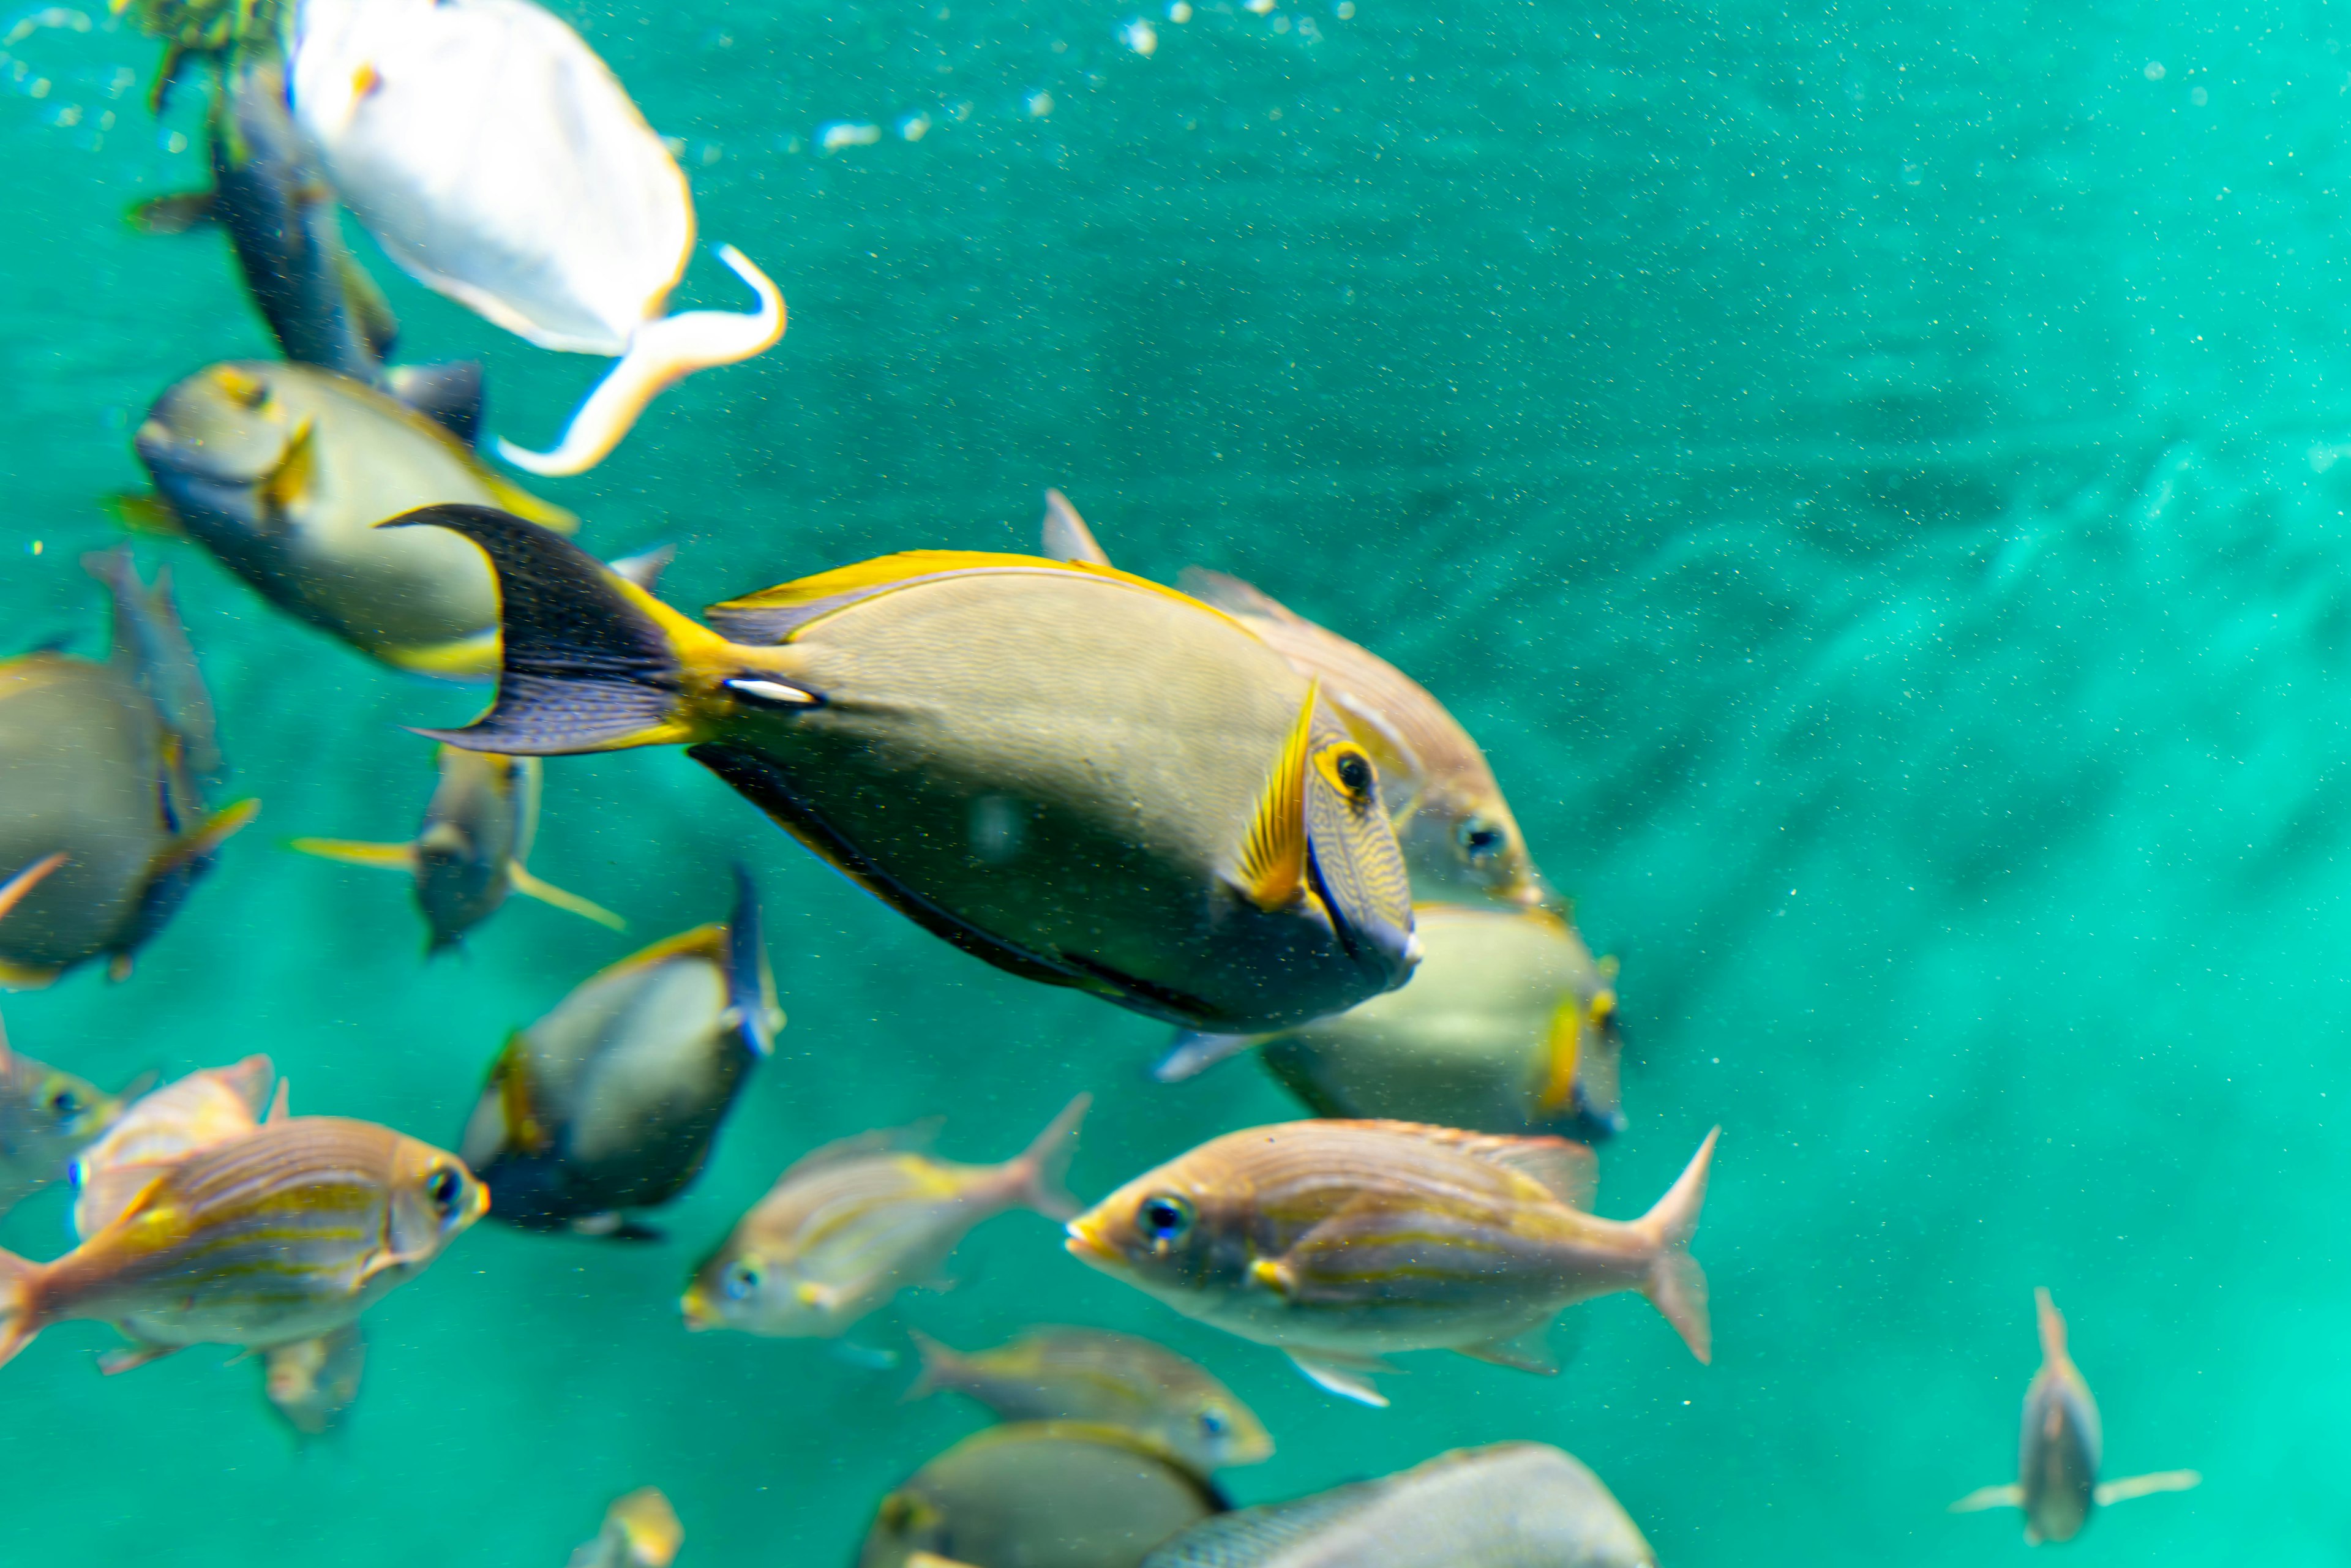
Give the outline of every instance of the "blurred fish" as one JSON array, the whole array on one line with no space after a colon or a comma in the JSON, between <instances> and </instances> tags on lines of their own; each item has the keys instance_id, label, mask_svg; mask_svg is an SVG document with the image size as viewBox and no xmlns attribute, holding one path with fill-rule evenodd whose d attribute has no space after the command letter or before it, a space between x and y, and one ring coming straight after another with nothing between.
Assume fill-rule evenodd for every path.
<instances>
[{"instance_id":1,"label":"blurred fish","mask_svg":"<svg viewBox=\"0 0 2351 1568\"><path fill-rule=\"evenodd\" d=\"M1374 760L1417 898L1432 901L1490 898L1516 907L1552 900L1484 754L1465 729L1430 693L1385 661L1302 617L1238 579L1193 567L1177 578L1183 591L1237 618L1305 675L1318 680L1350 731ZM1109 558L1063 495L1049 489L1042 532L1045 555L1109 566Z\"/></svg>"},{"instance_id":2,"label":"blurred fish","mask_svg":"<svg viewBox=\"0 0 2351 1568\"><path fill-rule=\"evenodd\" d=\"M1305 1375L1332 1392L1378 1406L1385 1403L1368 1380L1384 1352L1439 1348L1530 1371L1557 1371L1542 1336L1553 1316L1572 1303L1624 1290L1642 1291L1704 1363L1711 1357L1705 1277L1687 1248L1697 1228L1717 1134L1711 1131L1681 1176L1644 1218L1625 1224L1589 1214L1595 1165L1589 1148L1560 1139L1500 1137L1396 1122L1301 1122L1251 1129L1216 1139L1126 1185L1068 1227L1070 1252L1199 1320L1288 1352Z\"/></svg>"},{"instance_id":3,"label":"blurred fish","mask_svg":"<svg viewBox=\"0 0 2351 1568\"><path fill-rule=\"evenodd\" d=\"M781 586L711 610L727 642L626 583L551 533L485 508L440 506L398 521L450 528L482 546L498 566L508 643L496 706L468 730L427 732L461 747L515 754L558 754L680 743L817 852L933 933L1018 975L1081 988L1171 1022L1222 1030L1276 1027L1341 1009L1401 983L1416 959L1406 882L1369 762L1303 679L1230 620L1181 595L1113 571L1023 557L928 550L888 557Z\"/></svg>"},{"instance_id":4,"label":"blurred fish","mask_svg":"<svg viewBox=\"0 0 2351 1568\"><path fill-rule=\"evenodd\" d=\"M256 1131L261 1126L276 1076L270 1058L256 1053L228 1067L198 1071L139 1098L120 1114L108 1132L83 1150L72 1171L77 1189L73 1222L77 1238L86 1240L106 1228L161 1174L192 1154ZM269 1112L271 1120L285 1120L284 1087L280 1082L278 1101Z\"/></svg>"},{"instance_id":5,"label":"blurred fish","mask_svg":"<svg viewBox=\"0 0 2351 1568\"><path fill-rule=\"evenodd\" d=\"M1255 1415L1206 1369L1149 1341L1102 1331L1040 1327L995 1349L965 1356L917 1332L909 1332L923 1358L923 1373L907 1395L912 1399L942 1388L967 1394L1008 1421L1081 1421L1114 1427L1149 1437L1203 1475L1220 1468L1258 1463L1272 1457L1274 1442Z\"/></svg>"},{"instance_id":6,"label":"blurred fish","mask_svg":"<svg viewBox=\"0 0 2351 1568\"><path fill-rule=\"evenodd\" d=\"M904 1132L862 1134L821 1147L790 1166L698 1270L681 1303L690 1330L726 1328L775 1337L831 1337L891 1300L899 1288L928 1283L966 1233L986 1219L1014 1207L1029 1207L1055 1220L1066 1219L1080 1207L1061 1185L1091 1097L1081 1093L1061 1113L1022 1155L999 1166L965 1166L937 1160L906 1146L918 1137Z\"/></svg>"},{"instance_id":7,"label":"blurred fish","mask_svg":"<svg viewBox=\"0 0 2351 1568\"><path fill-rule=\"evenodd\" d=\"M610 1506L598 1536L574 1550L567 1568L668 1568L681 1547L684 1531L671 1504L661 1491L649 1486L624 1496Z\"/></svg>"},{"instance_id":8,"label":"blurred fish","mask_svg":"<svg viewBox=\"0 0 2351 1568\"><path fill-rule=\"evenodd\" d=\"M1228 1506L1219 1491L1155 1445L1123 1429L1070 1421L999 1426L966 1439L933 1459L882 1500L857 1560L858 1568L910 1568L924 1557L981 1568L1135 1568L1155 1546Z\"/></svg>"},{"instance_id":9,"label":"blurred fish","mask_svg":"<svg viewBox=\"0 0 2351 1568\"><path fill-rule=\"evenodd\" d=\"M160 398L136 433L135 446L172 520L277 607L394 667L444 676L479 675L497 669L498 594L478 552L433 534L377 532L373 524L431 502L494 503L567 531L577 526L570 515L528 496L491 471L445 429L369 385L307 365L245 361L215 365L179 382Z\"/></svg>"},{"instance_id":10,"label":"blurred fish","mask_svg":"<svg viewBox=\"0 0 2351 1568\"><path fill-rule=\"evenodd\" d=\"M538 879L526 869L539 814L542 765L537 758L510 758L444 746L438 749L438 779L417 838L407 843L379 843L320 838L297 838L290 846L302 852L342 862L407 873L413 877L415 899L429 928L428 953L445 951L497 910L512 892L521 894L617 930L626 926L618 915Z\"/></svg>"},{"instance_id":11,"label":"blurred fish","mask_svg":"<svg viewBox=\"0 0 2351 1568\"><path fill-rule=\"evenodd\" d=\"M1409 1470L1287 1502L1254 1507L1206 1521L1149 1554L1144 1568L1654 1568L1656 1556L1635 1525L1596 1475L1573 1457L1547 1444L1511 1442L1449 1452Z\"/></svg>"},{"instance_id":12,"label":"blurred fish","mask_svg":"<svg viewBox=\"0 0 2351 1568\"><path fill-rule=\"evenodd\" d=\"M208 815L198 780L221 765L209 706L162 573L152 590L141 583L125 550L85 557L84 565L111 591L114 603L113 648L106 664L41 651L0 662L0 868L29 868L64 855L31 884L15 882L14 904L0 924L0 987L42 987L78 964L104 956L117 979L129 975L134 953L168 922L224 841L249 821L256 808L248 800Z\"/></svg>"},{"instance_id":13,"label":"blurred fish","mask_svg":"<svg viewBox=\"0 0 2351 1568\"><path fill-rule=\"evenodd\" d=\"M423 1269L484 1212L487 1195L455 1157L376 1124L334 1118L289 1119L197 1152L159 1174L120 1215L70 1253L47 1265L0 1251L0 1364L12 1358L45 1327L78 1318L110 1322L133 1343L110 1360L108 1372L126 1370L193 1343L216 1343L262 1349L329 1333Z\"/></svg>"},{"instance_id":14,"label":"blurred fish","mask_svg":"<svg viewBox=\"0 0 2351 1568\"><path fill-rule=\"evenodd\" d=\"M756 889L747 871L737 866L735 907L726 925L705 925L663 941L590 977L538 1022L515 1034L493 1068L459 1146L491 1194L495 1218L527 1229L644 1235L622 1211L657 1206L680 1194L702 1170L722 1122L752 1067L768 1056L783 1020L765 951Z\"/></svg>"},{"instance_id":15,"label":"blurred fish","mask_svg":"<svg viewBox=\"0 0 2351 1568\"><path fill-rule=\"evenodd\" d=\"M265 1352L265 1394L271 1406L296 1431L307 1437L320 1437L339 1424L357 1399L364 1368L366 1345L363 1329L356 1320L320 1336L273 1347Z\"/></svg>"},{"instance_id":16,"label":"blurred fish","mask_svg":"<svg viewBox=\"0 0 2351 1568\"><path fill-rule=\"evenodd\" d=\"M1258 1046L1267 1068L1320 1117L1394 1118L1514 1135L1556 1134L1591 1140L1621 1132L1620 1038L1614 1026L1614 960L1594 961L1572 925L1550 910L1419 904L1414 913L1425 956L1407 985L1341 1013L1267 1035L1183 1034L1155 1072L1164 1082L1187 1078L1228 1056Z\"/></svg>"},{"instance_id":17,"label":"blurred fish","mask_svg":"<svg viewBox=\"0 0 2351 1568\"><path fill-rule=\"evenodd\" d=\"M754 357L777 342L786 327L783 299L765 275L730 246L717 255L760 299L755 313L662 312L693 251L695 214L684 174L608 68L568 26L528 0L300 0L291 27L293 105L343 200L411 276L542 348L622 357L576 413L554 452L539 455L498 443L505 459L541 476L583 473L609 454L657 392L687 373Z\"/></svg>"},{"instance_id":18,"label":"blurred fish","mask_svg":"<svg viewBox=\"0 0 2351 1568\"><path fill-rule=\"evenodd\" d=\"M4 1026L0 1028L0 1215L36 1191L67 1176L78 1153L103 1134L123 1114L125 1102L82 1079L11 1051Z\"/></svg>"},{"instance_id":19,"label":"blurred fish","mask_svg":"<svg viewBox=\"0 0 2351 1568\"><path fill-rule=\"evenodd\" d=\"M1952 1512L2017 1507L2026 1513L2024 1538L2027 1544L2069 1542L2084 1530L2094 1508L2156 1493L2190 1490L2201 1482L2194 1469L2156 1472L2103 1484L2096 1479L2102 1458L2102 1430L2097 1408L2087 1385L2068 1355L2065 1323L2046 1288L2035 1288L2036 1314L2043 1361L2026 1391L2021 1443L2019 1482L1982 1488L1949 1506Z\"/></svg>"}]
</instances>

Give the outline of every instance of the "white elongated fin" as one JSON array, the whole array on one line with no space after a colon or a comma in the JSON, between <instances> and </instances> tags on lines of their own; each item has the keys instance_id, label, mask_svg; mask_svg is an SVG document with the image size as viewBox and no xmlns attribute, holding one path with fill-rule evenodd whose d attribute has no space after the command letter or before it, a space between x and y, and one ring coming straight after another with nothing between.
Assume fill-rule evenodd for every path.
<instances>
[{"instance_id":1,"label":"white elongated fin","mask_svg":"<svg viewBox=\"0 0 2351 1568\"><path fill-rule=\"evenodd\" d=\"M1371 1381L1367 1369L1292 1351L1290 1357L1299 1371L1311 1381L1332 1394L1376 1408L1386 1408L1390 1402Z\"/></svg>"},{"instance_id":2,"label":"white elongated fin","mask_svg":"<svg viewBox=\"0 0 2351 1568\"><path fill-rule=\"evenodd\" d=\"M2095 1488L2095 1496L2097 1505L2102 1507L2157 1493L2184 1491L2199 1486L2202 1479L2199 1472L2189 1469L2145 1474L2100 1484Z\"/></svg>"},{"instance_id":3,"label":"white elongated fin","mask_svg":"<svg viewBox=\"0 0 2351 1568\"><path fill-rule=\"evenodd\" d=\"M1948 1512L1978 1511L1999 1508L2021 1508L2025 1505L2022 1488L2016 1482L1981 1488L1949 1505Z\"/></svg>"},{"instance_id":4,"label":"white elongated fin","mask_svg":"<svg viewBox=\"0 0 2351 1568\"><path fill-rule=\"evenodd\" d=\"M1190 1079L1218 1062L1243 1052L1272 1036L1247 1034L1221 1034L1187 1030L1179 1032L1165 1054L1151 1069L1152 1076L1160 1082L1174 1082Z\"/></svg>"}]
</instances>

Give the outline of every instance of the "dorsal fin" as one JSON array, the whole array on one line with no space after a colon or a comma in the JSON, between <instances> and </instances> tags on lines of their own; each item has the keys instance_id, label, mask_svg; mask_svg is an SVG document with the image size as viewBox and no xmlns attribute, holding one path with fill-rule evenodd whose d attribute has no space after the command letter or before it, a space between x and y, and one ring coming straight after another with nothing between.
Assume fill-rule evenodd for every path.
<instances>
[{"instance_id":1,"label":"dorsal fin","mask_svg":"<svg viewBox=\"0 0 2351 1568\"><path fill-rule=\"evenodd\" d=\"M1235 879L1239 889L1258 908L1270 912L1286 908L1299 897L1305 886L1308 846L1305 809L1305 784L1313 720L1320 690L1319 681L1310 681L1305 700L1263 789L1246 835Z\"/></svg>"},{"instance_id":2,"label":"dorsal fin","mask_svg":"<svg viewBox=\"0 0 2351 1568\"><path fill-rule=\"evenodd\" d=\"M1532 1180L1569 1206L1589 1212L1596 1192L1596 1157L1586 1145L1554 1136L1515 1137L1408 1122L1367 1120L1336 1124L1360 1126L1416 1138L1509 1170Z\"/></svg>"},{"instance_id":3,"label":"dorsal fin","mask_svg":"<svg viewBox=\"0 0 2351 1568\"><path fill-rule=\"evenodd\" d=\"M841 567L707 607L704 617L710 626L737 643L770 645L788 643L813 622L866 599L936 579L976 573L1078 573L1107 580L1209 611L1189 595L1107 566L1008 553L935 549L899 552Z\"/></svg>"},{"instance_id":4,"label":"dorsal fin","mask_svg":"<svg viewBox=\"0 0 2351 1568\"><path fill-rule=\"evenodd\" d=\"M2044 1361L2053 1365L2069 1361L2065 1322L2047 1288L2035 1287L2037 1329Z\"/></svg>"},{"instance_id":5,"label":"dorsal fin","mask_svg":"<svg viewBox=\"0 0 2351 1568\"><path fill-rule=\"evenodd\" d=\"M893 1153L920 1152L928 1149L943 1125L944 1118L931 1117L903 1127L871 1131L835 1140L812 1150L787 1167L776 1183L777 1187L835 1166Z\"/></svg>"},{"instance_id":6,"label":"dorsal fin","mask_svg":"<svg viewBox=\"0 0 2351 1568\"><path fill-rule=\"evenodd\" d=\"M1081 561L1107 567L1113 563L1077 510L1059 489L1049 488L1045 493L1045 513L1040 530L1042 553L1050 558L1069 561Z\"/></svg>"}]
</instances>

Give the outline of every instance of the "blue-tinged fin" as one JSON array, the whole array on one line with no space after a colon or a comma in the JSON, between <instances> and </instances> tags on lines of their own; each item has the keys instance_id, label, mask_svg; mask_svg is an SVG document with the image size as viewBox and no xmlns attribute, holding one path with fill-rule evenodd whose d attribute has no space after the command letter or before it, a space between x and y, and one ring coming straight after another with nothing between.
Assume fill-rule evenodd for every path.
<instances>
[{"instance_id":1,"label":"blue-tinged fin","mask_svg":"<svg viewBox=\"0 0 2351 1568\"><path fill-rule=\"evenodd\" d=\"M776 1000L775 984L765 947L763 924L756 884L747 868L739 861L731 867L737 894L726 931L726 981L734 1030L755 1058L770 1056L775 1035L786 1020Z\"/></svg>"}]
</instances>

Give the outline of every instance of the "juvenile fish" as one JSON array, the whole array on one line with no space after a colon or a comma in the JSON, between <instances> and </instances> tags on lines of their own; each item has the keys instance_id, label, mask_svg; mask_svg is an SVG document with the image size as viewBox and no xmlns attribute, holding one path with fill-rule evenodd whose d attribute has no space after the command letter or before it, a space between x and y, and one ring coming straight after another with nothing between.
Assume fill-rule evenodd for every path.
<instances>
[{"instance_id":1,"label":"juvenile fish","mask_svg":"<svg viewBox=\"0 0 2351 1568\"><path fill-rule=\"evenodd\" d=\"M832 1337L888 1301L900 1288L928 1282L966 1233L1008 1208L1026 1207L1063 1221L1080 1207L1061 1185L1091 1097L1081 1093L1053 1120L1023 1154L999 1166L967 1166L940 1161L906 1145L915 1140L905 1133L866 1134L823 1146L793 1165L699 1269L682 1302L689 1330L726 1328L775 1337Z\"/></svg>"},{"instance_id":2,"label":"juvenile fish","mask_svg":"<svg viewBox=\"0 0 2351 1568\"><path fill-rule=\"evenodd\" d=\"M342 862L407 873L413 879L414 898L429 929L428 953L438 953L457 945L465 934L496 913L510 894L518 893L617 930L626 924L610 911L538 879L527 868L539 813L542 765L537 758L509 758L444 746L438 750L438 779L415 840L396 844L317 838L297 838L290 846L298 852Z\"/></svg>"},{"instance_id":3,"label":"juvenile fish","mask_svg":"<svg viewBox=\"0 0 2351 1568\"><path fill-rule=\"evenodd\" d=\"M1184 1026L1224 1030L1277 1027L1344 1008L1402 982L1415 960L1407 883L1370 762L1304 678L1228 618L1172 591L1098 568L970 552L914 552L844 568L713 608L717 636L623 581L554 535L486 508L440 506L399 520L455 529L487 550L499 570L508 643L496 706L469 729L432 734L465 747L520 756L680 743L817 852L933 933L1015 974L1088 991Z\"/></svg>"},{"instance_id":4,"label":"juvenile fish","mask_svg":"<svg viewBox=\"0 0 2351 1568\"><path fill-rule=\"evenodd\" d=\"M910 1399L944 1389L970 1395L1007 1421L1081 1421L1134 1431L1161 1445L1202 1475L1228 1466L1251 1465L1271 1458L1274 1443L1256 1415L1206 1369L1149 1341L1109 1332L1070 1328L1040 1328L992 1350L964 1355L918 1332L909 1332L923 1358L922 1375L907 1395Z\"/></svg>"},{"instance_id":5,"label":"juvenile fish","mask_svg":"<svg viewBox=\"0 0 2351 1568\"><path fill-rule=\"evenodd\" d=\"M622 1212L667 1203L699 1176L720 1126L752 1068L768 1056L783 1019L765 952L756 887L738 865L735 907L726 925L703 925L655 945L590 977L538 1021L514 1036L494 1067L460 1143L461 1155L489 1189L495 1218L529 1230L572 1228L592 1234L643 1234Z\"/></svg>"},{"instance_id":6,"label":"juvenile fish","mask_svg":"<svg viewBox=\"0 0 2351 1568\"><path fill-rule=\"evenodd\" d=\"M1572 1456L1544 1444L1511 1442L1450 1452L1405 1471L1291 1501L1250 1508L1205 1521L1151 1553L1143 1568L1651 1568L1656 1556L1635 1525L1596 1475Z\"/></svg>"},{"instance_id":7,"label":"juvenile fish","mask_svg":"<svg viewBox=\"0 0 2351 1568\"><path fill-rule=\"evenodd\" d=\"M1197 1319L1287 1352L1306 1375L1330 1391L1375 1406L1386 1403L1368 1380L1384 1352L1439 1348L1530 1371L1557 1371L1541 1337L1552 1317L1572 1303L1628 1289L1645 1293L1703 1363L1711 1357L1705 1276L1687 1249L1697 1228L1717 1134L1711 1131L1681 1176L1645 1218L1625 1223L1589 1214L1594 1163L1589 1148L1560 1139L1499 1137L1404 1123L1320 1121L1258 1127L1216 1139L1126 1185L1068 1227L1070 1252Z\"/></svg>"},{"instance_id":8,"label":"juvenile fish","mask_svg":"<svg viewBox=\"0 0 2351 1568\"><path fill-rule=\"evenodd\" d=\"M2096 1479L2102 1458L2102 1433L2098 1411L2088 1386L2068 1354L2065 1324L2046 1288L2035 1288L2036 1317L2043 1360L2025 1393L2018 1482L1982 1488L1949 1506L1952 1512L2017 1507L2025 1512L2024 1539L2029 1545L2072 1541L2085 1527L2094 1508L2156 1493L2190 1490L2201 1482L2194 1469L2156 1472L2102 1484Z\"/></svg>"},{"instance_id":9,"label":"juvenile fish","mask_svg":"<svg viewBox=\"0 0 2351 1568\"><path fill-rule=\"evenodd\" d=\"M364 1369L367 1344L361 1324L356 1320L320 1336L270 1348L264 1353L265 1395L275 1412L304 1437L320 1437L339 1425L357 1400Z\"/></svg>"},{"instance_id":10,"label":"juvenile fish","mask_svg":"<svg viewBox=\"0 0 2351 1568\"><path fill-rule=\"evenodd\" d=\"M944 1451L882 1500L857 1560L858 1568L912 1568L918 1558L999 1568L1136 1568L1155 1547L1228 1507L1222 1494L1165 1450L1131 1432L1110 1427L1056 1422L1009 1425L986 1430Z\"/></svg>"},{"instance_id":11,"label":"juvenile fish","mask_svg":"<svg viewBox=\"0 0 2351 1568\"><path fill-rule=\"evenodd\" d=\"M1393 1118L1516 1135L1556 1134L1591 1141L1622 1131L1620 1036L1615 1027L1614 962L1594 960L1570 923L1547 909L1505 910L1487 905L1419 904L1414 914L1425 956L1407 985L1346 1011L1268 1035L1183 1034L1155 1071L1163 1082L1188 1078L1221 1059L1254 1047L1269 1071L1321 1117Z\"/></svg>"},{"instance_id":12,"label":"juvenile fish","mask_svg":"<svg viewBox=\"0 0 2351 1568\"><path fill-rule=\"evenodd\" d=\"M86 557L83 564L111 591L114 612L112 655L103 664L44 650L0 662L0 867L17 873L63 856L29 885L17 881L15 901L0 924L0 988L39 988L82 963L104 957L114 978L128 977L135 953L168 922L225 841L255 814L251 800L208 814L200 783L221 764L209 706L162 573L152 590L141 582L126 550Z\"/></svg>"},{"instance_id":13,"label":"juvenile fish","mask_svg":"<svg viewBox=\"0 0 2351 1568\"><path fill-rule=\"evenodd\" d=\"M1353 737L1374 758L1417 898L1429 901L1490 899L1517 907L1553 899L1534 866L1521 831L1479 747L1436 697L1389 663L1301 616L1238 578L1191 567L1176 580L1183 591L1235 617L1266 642L1303 676L1319 680ZM1059 491L1048 490L1043 550L1050 557L1110 566L1109 558L1074 508Z\"/></svg>"},{"instance_id":14,"label":"juvenile fish","mask_svg":"<svg viewBox=\"0 0 2351 1568\"><path fill-rule=\"evenodd\" d=\"M0 1215L39 1189L66 1177L78 1152L106 1133L123 1113L124 1101L76 1076L11 1051L4 1027L0 1027Z\"/></svg>"},{"instance_id":15,"label":"juvenile fish","mask_svg":"<svg viewBox=\"0 0 2351 1568\"><path fill-rule=\"evenodd\" d=\"M443 676L480 675L497 669L498 596L478 552L435 534L376 532L373 524L433 501L496 504L566 531L578 526L569 514L530 497L486 468L470 449L438 423L367 384L308 365L242 361L215 365L186 378L163 393L136 432L134 445L171 519L275 606L393 667Z\"/></svg>"},{"instance_id":16,"label":"juvenile fish","mask_svg":"<svg viewBox=\"0 0 2351 1568\"><path fill-rule=\"evenodd\" d=\"M684 1531L671 1504L661 1491L649 1486L621 1498L610 1506L598 1536L576 1549L569 1560L568 1568L668 1568L681 1547Z\"/></svg>"},{"instance_id":17,"label":"juvenile fish","mask_svg":"<svg viewBox=\"0 0 2351 1568\"><path fill-rule=\"evenodd\" d=\"M371 1123L303 1116L201 1150L162 1171L108 1225L64 1257L45 1265L0 1251L0 1364L12 1358L46 1326L77 1318L110 1322L133 1343L107 1370L125 1370L196 1343L224 1343L262 1349L329 1333L430 1263L487 1205L485 1191L457 1158Z\"/></svg>"}]
</instances>

